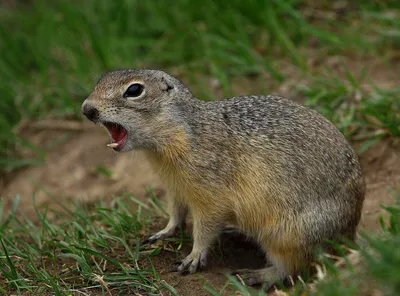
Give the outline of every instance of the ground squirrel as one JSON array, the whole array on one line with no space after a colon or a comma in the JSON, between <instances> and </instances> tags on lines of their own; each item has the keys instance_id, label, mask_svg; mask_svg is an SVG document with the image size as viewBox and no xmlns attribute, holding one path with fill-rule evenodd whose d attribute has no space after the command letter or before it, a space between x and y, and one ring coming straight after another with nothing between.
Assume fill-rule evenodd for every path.
<instances>
[{"instance_id":1,"label":"ground squirrel","mask_svg":"<svg viewBox=\"0 0 400 296\"><path fill-rule=\"evenodd\" d=\"M311 109L279 96L243 96L212 102L199 101L184 84L165 72L156 70L120 70L104 74L82 106L83 114L90 120L103 125L111 135L112 143L108 145L117 151L144 150L148 158L158 172L166 187L170 218L167 227L150 237L151 241L172 236L189 211L193 218L193 249L177 269L181 273L192 273L205 265L208 251L225 225L233 225L243 233L253 238L263 249L271 266L258 270L243 270L239 271L247 284L264 283L267 287L309 265L314 249L327 241L354 240L366 190L357 155L345 138L326 118Z\"/></svg>"}]
</instances>

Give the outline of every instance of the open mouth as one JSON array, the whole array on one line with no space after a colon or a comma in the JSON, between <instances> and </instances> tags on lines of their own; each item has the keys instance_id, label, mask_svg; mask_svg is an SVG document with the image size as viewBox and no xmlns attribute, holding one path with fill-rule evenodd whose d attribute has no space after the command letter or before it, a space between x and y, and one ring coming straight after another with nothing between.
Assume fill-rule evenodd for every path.
<instances>
[{"instance_id":1,"label":"open mouth","mask_svg":"<svg viewBox=\"0 0 400 296\"><path fill-rule=\"evenodd\" d=\"M103 122L103 124L109 132L112 139L112 143L107 145L117 151L118 151L122 150L126 143L128 134L127 130L119 124L110 122Z\"/></svg>"}]
</instances>

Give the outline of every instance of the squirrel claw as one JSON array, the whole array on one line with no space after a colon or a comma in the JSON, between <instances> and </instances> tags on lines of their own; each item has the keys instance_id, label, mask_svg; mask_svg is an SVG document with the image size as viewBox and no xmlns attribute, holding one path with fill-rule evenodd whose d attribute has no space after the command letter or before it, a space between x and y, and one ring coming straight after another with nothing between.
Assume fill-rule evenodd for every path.
<instances>
[{"instance_id":1,"label":"squirrel claw","mask_svg":"<svg viewBox=\"0 0 400 296\"><path fill-rule=\"evenodd\" d=\"M168 271L169 273L178 272L178 267L175 267L169 270Z\"/></svg>"},{"instance_id":2,"label":"squirrel claw","mask_svg":"<svg viewBox=\"0 0 400 296\"><path fill-rule=\"evenodd\" d=\"M203 251L203 252L193 254L193 253L189 254L182 262L180 266L178 268L178 272L182 275L191 274L205 267L206 263L207 251Z\"/></svg>"},{"instance_id":3,"label":"squirrel claw","mask_svg":"<svg viewBox=\"0 0 400 296\"><path fill-rule=\"evenodd\" d=\"M274 267L268 267L261 269L256 270L246 269L242 269L231 272L231 275L235 276L239 278L248 286L253 286L258 284L262 284L263 288L266 292L276 282L281 279L281 275L279 275Z\"/></svg>"},{"instance_id":4,"label":"squirrel claw","mask_svg":"<svg viewBox=\"0 0 400 296\"><path fill-rule=\"evenodd\" d=\"M189 270L185 269L187 270L184 270L180 272L179 271L180 275L185 276L189 275L190 274L191 274Z\"/></svg>"},{"instance_id":5,"label":"squirrel claw","mask_svg":"<svg viewBox=\"0 0 400 296\"><path fill-rule=\"evenodd\" d=\"M153 244L159 240L163 240L165 238L169 236L164 233L158 232L160 233L157 233L144 240L142 243L142 245L149 244L149 245Z\"/></svg>"},{"instance_id":6,"label":"squirrel claw","mask_svg":"<svg viewBox=\"0 0 400 296\"><path fill-rule=\"evenodd\" d=\"M149 243L149 239L147 239L143 240L140 244L141 245L148 245Z\"/></svg>"},{"instance_id":7,"label":"squirrel claw","mask_svg":"<svg viewBox=\"0 0 400 296\"><path fill-rule=\"evenodd\" d=\"M241 279L246 285L251 286L260 283L259 279L252 274L255 271L246 270L248 269L244 269L240 270L236 270L230 273L232 275Z\"/></svg>"},{"instance_id":8,"label":"squirrel claw","mask_svg":"<svg viewBox=\"0 0 400 296\"><path fill-rule=\"evenodd\" d=\"M155 239L151 237L149 238L148 238L142 241L141 244L142 245L149 245L153 244L158 240L156 239Z\"/></svg>"},{"instance_id":9,"label":"squirrel claw","mask_svg":"<svg viewBox=\"0 0 400 296\"><path fill-rule=\"evenodd\" d=\"M144 244L154 244L156 241L165 239L173 236L175 232L176 227L169 227L171 228L166 228L154 234L147 239L142 242L142 246Z\"/></svg>"}]
</instances>

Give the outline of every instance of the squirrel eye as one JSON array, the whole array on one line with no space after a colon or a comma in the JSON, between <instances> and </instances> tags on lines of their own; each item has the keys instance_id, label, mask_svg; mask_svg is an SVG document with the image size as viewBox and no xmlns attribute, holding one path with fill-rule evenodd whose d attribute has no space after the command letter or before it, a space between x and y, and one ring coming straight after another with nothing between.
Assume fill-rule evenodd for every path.
<instances>
[{"instance_id":1,"label":"squirrel eye","mask_svg":"<svg viewBox=\"0 0 400 296\"><path fill-rule=\"evenodd\" d=\"M143 85L136 83L131 85L130 85L126 91L125 92L123 96L124 98L131 97L137 97L141 95L143 91L144 88Z\"/></svg>"}]
</instances>

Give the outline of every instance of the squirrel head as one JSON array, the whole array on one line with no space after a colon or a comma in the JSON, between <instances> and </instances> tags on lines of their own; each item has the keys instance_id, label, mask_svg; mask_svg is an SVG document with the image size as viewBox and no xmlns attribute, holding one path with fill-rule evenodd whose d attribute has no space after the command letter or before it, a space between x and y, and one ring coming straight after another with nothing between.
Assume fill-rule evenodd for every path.
<instances>
[{"instance_id":1,"label":"squirrel head","mask_svg":"<svg viewBox=\"0 0 400 296\"><path fill-rule=\"evenodd\" d=\"M189 90L177 79L162 71L156 70L119 70L106 73L100 78L94 89L82 105L82 112L88 119L105 127L112 139L112 143L108 145L117 151L123 152L135 149L158 149L173 140L175 135L184 133L185 125L180 119L179 108L182 104L187 104L194 99Z\"/></svg>"}]
</instances>

